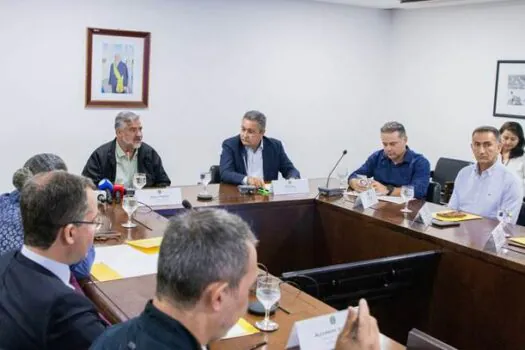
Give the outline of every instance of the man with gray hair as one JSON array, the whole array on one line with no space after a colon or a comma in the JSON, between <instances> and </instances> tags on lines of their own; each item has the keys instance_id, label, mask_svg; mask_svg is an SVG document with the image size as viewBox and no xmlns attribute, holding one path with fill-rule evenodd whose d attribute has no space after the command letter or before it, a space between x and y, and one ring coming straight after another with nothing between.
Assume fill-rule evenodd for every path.
<instances>
[{"instance_id":1,"label":"man with gray hair","mask_svg":"<svg viewBox=\"0 0 525 350\"><path fill-rule=\"evenodd\" d=\"M82 260L92 245L96 228L101 224L98 218L98 206L93 183L89 179L60 170L38 174L28 180L21 191L20 204L23 225L25 230L24 243L21 249L0 256L0 349L87 349L91 344L105 329L105 324L99 317L94 305L84 296L73 289L69 266Z\"/></svg>"},{"instance_id":2,"label":"man with gray hair","mask_svg":"<svg viewBox=\"0 0 525 350\"><path fill-rule=\"evenodd\" d=\"M220 160L220 173L221 181L227 183L252 185L263 188L265 181L277 180L279 172L287 179L292 178L300 178L300 174L288 157L281 142L282 141L264 136L266 129L266 116L262 113L258 111L247 111L242 120L240 135L225 140L222 145L222 150Z\"/></svg>"},{"instance_id":3,"label":"man with gray hair","mask_svg":"<svg viewBox=\"0 0 525 350\"><path fill-rule=\"evenodd\" d=\"M139 317L113 327L93 343L92 349L118 349L123 348L158 349L196 349L224 336L227 332L247 310L250 288L256 280L258 269L257 264L256 239L247 223L237 216L221 209L206 209L202 210L192 210L171 219L165 231L159 254L157 277L156 295L147 305Z\"/></svg>"},{"instance_id":4,"label":"man with gray hair","mask_svg":"<svg viewBox=\"0 0 525 350\"><path fill-rule=\"evenodd\" d=\"M412 185L414 188L414 197L420 199L425 199L429 184L430 176L430 163L423 155L415 152L407 146L407 136L404 126L400 123L394 121L388 122L380 129L380 135L383 146L383 149L373 153L362 166L351 174L349 178L349 186L355 191L360 192L365 191L368 187L368 181L364 181L360 179L360 175L369 178L373 178L372 186L378 194L393 196L400 196L401 187L405 185Z\"/></svg>"},{"instance_id":5,"label":"man with gray hair","mask_svg":"<svg viewBox=\"0 0 525 350\"><path fill-rule=\"evenodd\" d=\"M482 126L475 129L472 134L471 148L477 162L460 170L455 180L453 193L448 204L451 209L475 214L494 219L499 218L505 218L512 223L516 223L519 215L523 200L522 190L519 179L509 171L505 165L499 159L502 145L499 132L496 128L489 126Z\"/></svg>"},{"instance_id":6,"label":"man with gray hair","mask_svg":"<svg viewBox=\"0 0 525 350\"><path fill-rule=\"evenodd\" d=\"M165 187L170 186L171 182L163 167L161 158L155 150L149 145L143 142L142 125L139 116L132 112L120 112L115 119L115 126L116 138L98 148L92 153L85 166L81 174L91 179L96 184L103 179L107 179L117 184L121 184L127 187L132 187L133 183L133 177L135 173L142 173L146 174L146 187Z\"/></svg>"}]
</instances>

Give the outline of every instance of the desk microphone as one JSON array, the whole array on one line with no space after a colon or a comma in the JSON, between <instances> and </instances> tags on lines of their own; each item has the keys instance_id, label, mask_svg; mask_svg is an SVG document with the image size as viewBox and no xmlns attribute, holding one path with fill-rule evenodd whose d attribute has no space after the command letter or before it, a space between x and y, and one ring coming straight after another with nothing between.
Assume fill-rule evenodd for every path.
<instances>
[{"instance_id":1,"label":"desk microphone","mask_svg":"<svg viewBox=\"0 0 525 350\"><path fill-rule=\"evenodd\" d=\"M122 197L123 197L125 193L125 189L123 185L119 184L114 184L113 187L113 192L115 200L116 203L119 204L121 203Z\"/></svg>"},{"instance_id":2,"label":"desk microphone","mask_svg":"<svg viewBox=\"0 0 525 350\"><path fill-rule=\"evenodd\" d=\"M182 204L182 205L185 209L192 210L193 208L192 204L186 199L184 199L181 204Z\"/></svg>"},{"instance_id":3,"label":"desk microphone","mask_svg":"<svg viewBox=\"0 0 525 350\"><path fill-rule=\"evenodd\" d=\"M110 180L106 178L99 181L98 185L98 189L105 192L106 194L104 201L107 203L112 203L113 200L112 195L113 189L113 185Z\"/></svg>"},{"instance_id":4,"label":"desk microphone","mask_svg":"<svg viewBox=\"0 0 525 350\"><path fill-rule=\"evenodd\" d=\"M332 174L339 164L344 156L347 154L347 150L343 150L342 154L330 172L327 179L326 186L324 187L318 187L319 194L325 196L329 197L336 196L340 196L344 193L344 189L338 188L340 187L330 188L329 185L329 181Z\"/></svg>"}]
</instances>

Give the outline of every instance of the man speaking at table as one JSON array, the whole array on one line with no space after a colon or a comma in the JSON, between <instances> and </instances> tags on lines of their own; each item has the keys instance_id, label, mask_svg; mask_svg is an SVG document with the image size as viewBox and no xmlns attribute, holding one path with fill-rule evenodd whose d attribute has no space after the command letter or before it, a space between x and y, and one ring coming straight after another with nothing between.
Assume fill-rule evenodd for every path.
<instances>
[{"instance_id":1,"label":"man speaking at table","mask_svg":"<svg viewBox=\"0 0 525 350\"><path fill-rule=\"evenodd\" d=\"M243 116L240 135L229 138L223 142L220 160L220 173L221 181L227 183L252 185L258 187L263 187L265 181L277 180L279 171L285 179L294 178L300 178L300 174L288 157L281 142L282 141L264 136L266 127L266 116L262 113L258 111L249 111Z\"/></svg>"}]
</instances>

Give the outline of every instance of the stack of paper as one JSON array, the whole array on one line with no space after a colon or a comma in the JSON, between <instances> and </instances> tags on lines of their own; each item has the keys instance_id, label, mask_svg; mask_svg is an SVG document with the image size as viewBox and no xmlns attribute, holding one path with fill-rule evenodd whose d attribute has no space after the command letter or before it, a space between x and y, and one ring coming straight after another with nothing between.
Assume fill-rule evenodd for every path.
<instances>
[{"instance_id":1,"label":"stack of paper","mask_svg":"<svg viewBox=\"0 0 525 350\"><path fill-rule=\"evenodd\" d=\"M525 237L513 237L508 240L508 244L522 248L524 248L525 250Z\"/></svg>"},{"instance_id":2,"label":"stack of paper","mask_svg":"<svg viewBox=\"0 0 525 350\"><path fill-rule=\"evenodd\" d=\"M243 318L240 318L237 322L228 332L222 339L226 339L243 336L254 334L259 332L259 330L257 329L247 321Z\"/></svg>"}]
</instances>

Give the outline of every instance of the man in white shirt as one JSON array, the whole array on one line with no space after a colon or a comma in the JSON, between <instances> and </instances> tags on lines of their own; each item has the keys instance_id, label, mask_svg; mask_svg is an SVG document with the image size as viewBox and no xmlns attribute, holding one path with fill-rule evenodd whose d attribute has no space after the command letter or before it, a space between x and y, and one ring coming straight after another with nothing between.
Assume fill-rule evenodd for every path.
<instances>
[{"instance_id":1,"label":"man in white shirt","mask_svg":"<svg viewBox=\"0 0 525 350\"><path fill-rule=\"evenodd\" d=\"M104 331L106 324L101 319L92 303L70 284L70 265L78 262L84 258L93 242L95 230L100 223L98 216L98 207L93 184L89 179L62 171L54 171L36 175L25 184L20 194L20 207L25 234L23 249L4 254L0 258L0 349L87 349L98 335Z\"/></svg>"},{"instance_id":2,"label":"man in white shirt","mask_svg":"<svg viewBox=\"0 0 525 350\"><path fill-rule=\"evenodd\" d=\"M453 209L483 216L494 220L502 215L508 217L511 223L516 223L521 208L523 195L519 181L498 159L501 150L500 133L495 127L483 126L475 129L472 135L472 142L471 147L477 162L462 169L458 174L455 181L453 193L448 206Z\"/></svg>"}]
</instances>

